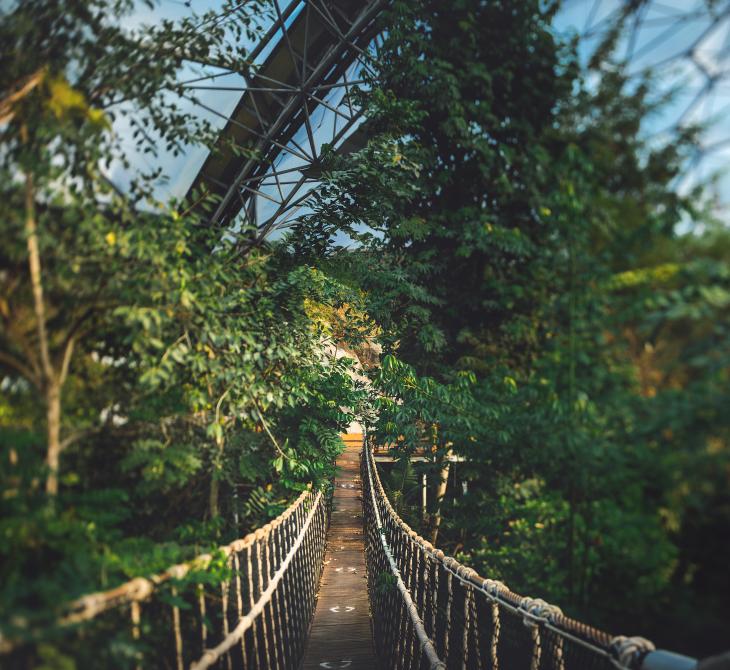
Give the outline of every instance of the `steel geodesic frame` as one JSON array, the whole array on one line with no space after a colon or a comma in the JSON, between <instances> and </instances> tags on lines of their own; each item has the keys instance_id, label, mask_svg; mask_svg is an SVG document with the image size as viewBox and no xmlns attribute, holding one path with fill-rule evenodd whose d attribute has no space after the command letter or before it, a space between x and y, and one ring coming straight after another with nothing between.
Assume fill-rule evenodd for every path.
<instances>
[{"instance_id":1,"label":"steel geodesic frame","mask_svg":"<svg viewBox=\"0 0 730 670\"><path fill-rule=\"evenodd\" d=\"M682 174L680 182L695 183L714 172L718 165L730 162L730 0L565 0L561 12L575 19L574 26L585 47L584 54L589 57L594 49L620 20L622 27L615 60L624 63L630 76L637 80L651 71L659 94L678 88L680 95L662 120L653 122L654 127L647 132L648 138L669 143L690 125L703 126L698 142ZM715 205L718 210L730 209L730 178L719 185Z\"/></svg>"},{"instance_id":2,"label":"steel geodesic frame","mask_svg":"<svg viewBox=\"0 0 730 670\"><path fill-rule=\"evenodd\" d=\"M383 0L271 0L275 15L274 22L248 58L254 66L208 76L187 83L191 90L240 90L241 96L232 115L226 116L202 102L196 102L209 113L226 119L216 147L204 163L189 192L202 189L218 196L219 201L211 218L213 223L256 230L260 240L275 228L286 225L302 207L319 179L320 159L325 146L342 149L357 126L361 114L353 98L353 88L363 83L360 77L377 55L379 40L376 36L375 18L384 4ZM221 84L230 73L244 77L245 85L236 89Z\"/></svg>"},{"instance_id":3,"label":"steel geodesic frame","mask_svg":"<svg viewBox=\"0 0 730 670\"><path fill-rule=\"evenodd\" d=\"M362 82L360 74L369 69L381 43L375 19L388 0L271 0L274 21L240 70L218 72L187 82L192 94L201 91L240 91L241 97L230 116L199 100L195 102L207 113L224 121L216 148L205 161L188 193L203 189L220 198L210 221L224 227L254 229L258 240L296 219L320 179L321 155L325 145L347 152L360 141L354 133L361 115L351 93ZM712 5L708 0L565 0L565 8L580 7L584 15L578 34L588 45L595 44L620 20L624 20L619 58L626 61L632 76L639 77L649 69L661 73L679 68L693 76L693 92L670 125L659 133L666 142L696 120L710 99L727 92L730 117L730 0L719 0ZM726 136L715 132L713 141L702 140L682 176L692 180L709 158L730 154L730 122ZM717 64L727 59L727 66L711 72L703 55L705 43L727 28L727 36L717 57ZM673 44L671 52L660 57L666 46L693 21L698 25L693 38ZM226 86L226 76L239 75L243 82L240 86Z\"/></svg>"}]
</instances>

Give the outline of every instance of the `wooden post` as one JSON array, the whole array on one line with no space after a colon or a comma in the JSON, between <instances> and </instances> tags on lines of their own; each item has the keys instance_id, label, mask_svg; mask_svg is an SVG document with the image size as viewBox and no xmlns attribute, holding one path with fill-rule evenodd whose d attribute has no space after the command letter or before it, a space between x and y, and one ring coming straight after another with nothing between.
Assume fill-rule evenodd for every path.
<instances>
[{"instance_id":1,"label":"wooden post","mask_svg":"<svg viewBox=\"0 0 730 670\"><path fill-rule=\"evenodd\" d=\"M430 541L432 545L436 546L441 522L441 506L447 490L448 479L450 470L450 462L451 450L449 450L442 462L438 486L436 490L436 498L435 511L432 520Z\"/></svg>"},{"instance_id":2,"label":"wooden post","mask_svg":"<svg viewBox=\"0 0 730 670\"><path fill-rule=\"evenodd\" d=\"M422 519L424 523L427 521L428 514L427 507L427 477L426 473L423 473L422 476L421 493L422 491Z\"/></svg>"}]
</instances>

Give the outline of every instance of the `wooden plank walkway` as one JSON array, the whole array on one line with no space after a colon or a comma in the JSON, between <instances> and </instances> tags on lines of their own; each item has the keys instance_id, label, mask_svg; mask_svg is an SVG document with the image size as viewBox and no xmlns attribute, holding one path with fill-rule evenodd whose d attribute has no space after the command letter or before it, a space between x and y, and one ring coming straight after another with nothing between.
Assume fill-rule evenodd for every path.
<instances>
[{"instance_id":1,"label":"wooden plank walkway","mask_svg":"<svg viewBox=\"0 0 730 670\"><path fill-rule=\"evenodd\" d=\"M349 434L344 436L346 448L337 461L338 472L336 477L331 524L328 533L325 561L315 613L301 670L346 668L350 670L374 670L377 666L372 640L365 565L360 473L360 453L362 445L362 434Z\"/></svg>"}]
</instances>

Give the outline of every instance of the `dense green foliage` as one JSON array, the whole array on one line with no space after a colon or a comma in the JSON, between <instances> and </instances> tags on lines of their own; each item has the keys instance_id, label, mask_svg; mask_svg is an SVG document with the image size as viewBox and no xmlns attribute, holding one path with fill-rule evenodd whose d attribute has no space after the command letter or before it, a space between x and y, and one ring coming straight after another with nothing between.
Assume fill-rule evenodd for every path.
<instances>
[{"instance_id":1,"label":"dense green foliage","mask_svg":"<svg viewBox=\"0 0 730 670\"><path fill-rule=\"evenodd\" d=\"M573 616L619 633L642 634L676 650L706 655L726 645L730 514L729 379L730 234L696 205L700 194L679 197L673 187L693 137L660 148L642 142L641 125L651 113L651 82L632 83L609 61L610 39L586 73L578 65L576 45L559 43L550 29L554 9L537 0L393 2L382 18L387 37L361 96L365 148L344 158L333 152L308 213L283 241L247 246L249 232L204 226L210 202L155 203L156 171L140 175L123 195L105 177L108 162L129 160L110 124L124 113L141 153L212 141L214 130L173 102L184 60L229 63L245 57L237 38L255 38L263 6L224 4L224 20L211 14L133 31L118 28L132 2L29 0L2 15L0 70L3 216L0 220L0 489L0 627L12 634L81 593L152 571L246 532L278 513L306 482L326 483L341 445L338 435L356 412L371 415L376 437L404 456L421 447L432 456L426 464L399 463L387 479L399 510L448 552L519 592L548 599ZM369 402L350 374L351 362L328 355L324 341L364 348L375 335L383 348ZM416 474L429 476L429 509L420 515ZM358 243L347 249L335 243L345 233Z\"/></svg>"},{"instance_id":2,"label":"dense green foliage","mask_svg":"<svg viewBox=\"0 0 730 670\"><path fill-rule=\"evenodd\" d=\"M400 468L393 494L400 502L413 500L412 522L419 523L415 469L429 473L431 505L422 531L486 575L504 579L513 589L558 603L571 615L608 629L640 633L670 647L698 654L722 648L727 621L722 605L728 594L729 459L727 418L730 284L727 230L694 206L700 194L679 197L672 186L692 143L691 133L668 147L650 147L641 140L641 124L651 113L650 81L629 84L620 67L608 65L612 34L587 74L578 66L573 44L559 44L550 31L551 13L538 2L464 2L396 2L387 17L388 36L364 99L370 143L361 153L332 163L332 177L317 212L298 232L321 241L342 228L361 241L359 271L348 261L348 274L368 291L368 309L382 328L386 358L375 382L382 393L376 436L405 455L420 446L434 450L431 465ZM450 454L465 460L448 466ZM469 485L465 495L455 479Z\"/></svg>"},{"instance_id":3,"label":"dense green foliage","mask_svg":"<svg viewBox=\"0 0 730 670\"><path fill-rule=\"evenodd\" d=\"M307 483L324 484L332 475L334 458L342 446L338 433L348 425L361 396L348 372L351 363L327 353L321 314L346 309L358 296L276 244L245 251L241 244L250 231L224 232L207 224L208 202L159 204L152 199L157 172L141 173L124 195L108 182L103 163L126 161L123 139L111 130L115 115L127 114L140 152L154 152L165 142L172 148L213 139L212 129L174 101L182 61L201 59L227 64L244 55L235 45L240 33L257 36L257 6L229 3L220 15L209 14L132 31L119 27L132 2L23 2L1 18L2 64L2 218L0 222L0 374L3 394L0 409L0 485L3 491L0 524L0 625L5 636L20 634L38 619L46 623L75 596L148 573L242 535L281 512Z\"/></svg>"}]
</instances>

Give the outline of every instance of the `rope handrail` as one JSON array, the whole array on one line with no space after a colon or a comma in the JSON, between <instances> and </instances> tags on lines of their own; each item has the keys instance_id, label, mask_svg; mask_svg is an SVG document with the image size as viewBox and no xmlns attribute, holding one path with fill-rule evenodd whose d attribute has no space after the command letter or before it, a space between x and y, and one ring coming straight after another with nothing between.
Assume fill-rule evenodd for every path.
<instances>
[{"instance_id":1,"label":"rope handrail","mask_svg":"<svg viewBox=\"0 0 730 670\"><path fill-rule=\"evenodd\" d=\"M236 644L253 624L256 618L263 612L264 608L272 599L274 593L290 564L294 556L301 546L322 496L321 490L317 495L315 502L308 514L306 521L294 543L287 553L286 557L277 570L266 589L261 595L249 612L241 618L235 629L230 633L214 648L206 650L198 661L191 665L191 670L204 670L209 667L220 658Z\"/></svg>"},{"instance_id":2,"label":"rope handrail","mask_svg":"<svg viewBox=\"0 0 730 670\"><path fill-rule=\"evenodd\" d=\"M59 621L59 625L70 625L86 621L109 609L133 602L140 602L149 598L157 587L173 579L180 580L193 570L204 570L209 566L214 557L212 553L203 553L188 561L171 566L161 573L148 577L140 577L134 578L112 589L87 594L78 598L69 605L68 611ZM225 558L250 546L258 539L269 533L287 520L303 503L311 490L309 486L287 509L269 523L226 545L218 547L217 553Z\"/></svg>"},{"instance_id":3,"label":"rope handrail","mask_svg":"<svg viewBox=\"0 0 730 670\"><path fill-rule=\"evenodd\" d=\"M173 579L182 579L192 570L205 569L213 559L213 554L206 553L197 556L189 561L173 565L163 572L147 577L136 577L114 588L87 594L78 598L70 603L66 611L56 623L61 626L67 626L87 621L110 609L134 602L139 602L149 599L156 587ZM307 489L280 515L264 526L229 544L218 548L218 552L227 557L235 551L239 551L251 545L264 532L268 532L284 522L298 506L302 504L310 489ZM0 639L0 652L9 651L9 641Z\"/></svg>"},{"instance_id":4,"label":"rope handrail","mask_svg":"<svg viewBox=\"0 0 730 670\"><path fill-rule=\"evenodd\" d=\"M513 592L503 582L482 577L475 571L447 555L418 534L399 516L387 497L378 472L372 448L366 442L363 455L364 510L368 542L368 574L376 642L394 668L408 667L436 669L447 667L469 668L528 667L532 670L547 668L566 670L570 668L637 668L655 649L650 641L637 637L615 636L564 615L560 608L541 599L525 597ZM399 605L377 582L386 566L399 584L407 584L407 602L419 603L414 612L406 611L414 619L411 628L415 633L410 646L380 623L389 619L388 609ZM480 637L490 637L489 652L482 659ZM684 664L675 667L692 667L693 659L677 656ZM392 621L389 626L405 633L408 627ZM417 621L423 625L428 644L422 641ZM423 650L435 649L435 658Z\"/></svg>"},{"instance_id":5,"label":"rope handrail","mask_svg":"<svg viewBox=\"0 0 730 670\"><path fill-rule=\"evenodd\" d=\"M441 670L447 668L440 660L436 651L425 629L424 624L419 615L418 610L403 580L385 536L385 529L383 528L374 490L371 459L367 457L366 462L367 480L368 484L367 488L370 494L375 520L375 527L392 574L395 578L398 591L406 606L406 610L419 641L421 650L425 655L430 669L435 670Z\"/></svg>"},{"instance_id":6,"label":"rope handrail","mask_svg":"<svg viewBox=\"0 0 730 670\"><path fill-rule=\"evenodd\" d=\"M236 667L275 668L283 670L296 666L302 655L316 600L316 591L322 568L329 514L329 497L309 485L283 513L262 527L212 553L205 553L150 577L138 577L112 589L85 595L71 603L52 628L34 631L26 640L0 639L0 655L14 667L34 667L38 645L51 641L58 651L76 661L78 667L106 667L103 657L107 654L109 667L118 666L119 647L131 657L130 667L166 667L201 670L219 661L229 670ZM216 559L222 559L223 574L206 573Z\"/></svg>"}]
</instances>

